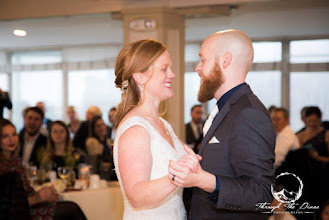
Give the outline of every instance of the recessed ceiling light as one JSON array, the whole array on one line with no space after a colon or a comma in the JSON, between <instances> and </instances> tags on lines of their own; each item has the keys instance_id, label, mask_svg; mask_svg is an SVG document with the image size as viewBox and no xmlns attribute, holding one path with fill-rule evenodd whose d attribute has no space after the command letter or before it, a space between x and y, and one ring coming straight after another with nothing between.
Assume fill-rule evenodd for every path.
<instances>
[{"instance_id":1,"label":"recessed ceiling light","mask_svg":"<svg viewBox=\"0 0 329 220\"><path fill-rule=\"evenodd\" d=\"M26 36L26 31L22 30L19 30L17 29L13 31L14 35L19 36Z\"/></svg>"}]
</instances>

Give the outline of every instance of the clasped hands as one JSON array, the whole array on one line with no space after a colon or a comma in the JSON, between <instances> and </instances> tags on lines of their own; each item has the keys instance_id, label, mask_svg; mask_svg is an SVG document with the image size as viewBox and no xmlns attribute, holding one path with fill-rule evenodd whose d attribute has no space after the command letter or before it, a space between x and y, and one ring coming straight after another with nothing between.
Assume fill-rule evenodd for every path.
<instances>
[{"instance_id":1,"label":"clasped hands","mask_svg":"<svg viewBox=\"0 0 329 220\"><path fill-rule=\"evenodd\" d=\"M168 177L173 184L177 186L184 187L192 187L196 186L197 187L202 174L204 172L200 165L200 160L201 162L202 158L200 155L194 153L194 151L186 145L184 145L184 149L188 153L183 156L176 162L175 162L171 160L169 162L168 170L169 172Z\"/></svg>"},{"instance_id":2,"label":"clasped hands","mask_svg":"<svg viewBox=\"0 0 329 220\"><path fill-rule=\"evenodd\" d=\"M53 186L48 186L50 187L45 187L37 191L38 201L41 202L56 202L59 198L59 194L58 194Z\"/></svg>"}]
</instances>

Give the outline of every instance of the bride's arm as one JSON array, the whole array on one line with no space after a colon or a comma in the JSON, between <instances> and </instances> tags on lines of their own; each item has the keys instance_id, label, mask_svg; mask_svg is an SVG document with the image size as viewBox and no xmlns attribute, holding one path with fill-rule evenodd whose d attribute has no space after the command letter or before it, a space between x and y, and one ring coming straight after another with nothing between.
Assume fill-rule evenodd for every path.
<instances>
[{"instance_id":1,"label":"bride's arm","mask_svg":"<svg viewBox=\"0 0 329 220\"><path fill-rule=\"evenodd\" d=\"M139 126L135 126L126 130L121 136L118 145L118 159L121 178L126 195L133 207L137 209L153 207L161 202L176 189L176 185L172 184L167 175L161 178L150 181L152 164L151 146L151 141L150 136L146 129Z\"/></svg>"}]
</instances>

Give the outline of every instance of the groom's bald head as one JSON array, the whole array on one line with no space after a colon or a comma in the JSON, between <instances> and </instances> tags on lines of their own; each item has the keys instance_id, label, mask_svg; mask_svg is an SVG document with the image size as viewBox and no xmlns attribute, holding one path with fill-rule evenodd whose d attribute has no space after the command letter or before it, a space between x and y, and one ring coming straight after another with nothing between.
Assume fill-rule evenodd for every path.
<instances>
[{"instance_id":1,"label":"groom's bald head","mask_svg":"<svg viewBox=\"0 0 329 220\"><path fill-rule=\"evenodd\" d=\"M224 57L224 59L231 57L230 65L235 69L239 69L241 71L235 71L245 77L249 70L253 61L254 53L252 43L250 39L245 33L238 30L226 30L224 31L217 32L211 35L204 41L202 46L205 47L210 48L210 52L217 57Z\"/></svg>"}]
</instances>

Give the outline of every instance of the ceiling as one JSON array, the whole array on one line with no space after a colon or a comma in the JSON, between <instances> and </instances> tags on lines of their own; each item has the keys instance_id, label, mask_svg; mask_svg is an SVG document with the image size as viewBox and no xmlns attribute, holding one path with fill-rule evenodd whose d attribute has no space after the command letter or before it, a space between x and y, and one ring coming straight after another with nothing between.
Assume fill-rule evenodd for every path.
<instances>
[{"instance_id":1,"label":"ceiling","mask_svg":"<svg viewBox=\"0 0 329 220\"><path fill-rule=\"evenodd\" d=\"M268 3L281 2L278 0L30 0L26 1L18 0L0 0L0 20L6 20L30 18L73 15L84 14L88 14L110 12L120 12L125 9L134 8L157 7L165 7L174 8L180 10L188 15L202 13L202 14L209 13L214 13L218 9L221 14L221 8L214 8L214 6L229 6L231 5L236 6L244 4L257 3L263 2ZM223 14L228 13L224 9ZM301 0L293 0L297 2ZM207 8L210 12L204 9Z\"/></svg>"}]
</instances>

